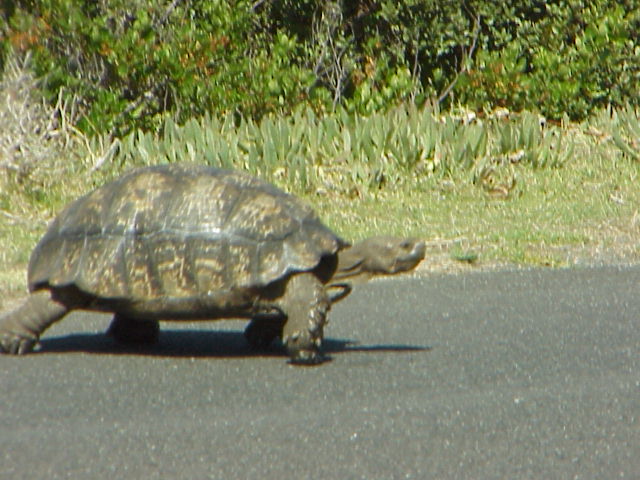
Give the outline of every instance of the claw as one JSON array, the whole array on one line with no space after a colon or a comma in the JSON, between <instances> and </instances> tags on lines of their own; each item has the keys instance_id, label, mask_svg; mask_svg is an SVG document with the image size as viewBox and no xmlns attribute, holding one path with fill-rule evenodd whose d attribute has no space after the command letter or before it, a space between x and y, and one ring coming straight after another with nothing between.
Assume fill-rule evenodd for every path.
<instances>
[{"instance_id":1,"label":"claw","mask_svg":"<svg viewBox=\"0 0 640 480\"><path fill-rule=\"evenodd\" d=\"M15 355L23 355L33 351L38 343L38 340L33 338L28 338L14 334L4 334L0 339L0 353L5 353Z\"/></svg>"},{"instance_id":2,"label":"claw","mask_svg":"<svg viewBox=\"0 0 640 480\"><path fill-rule=\"evenodd\" d=\"M308 366L318 365L324 362L325 358L319 351L313 350L301 350L291 353L291 354L289 363L293 365Z\"/></svg>"}]
</instances>

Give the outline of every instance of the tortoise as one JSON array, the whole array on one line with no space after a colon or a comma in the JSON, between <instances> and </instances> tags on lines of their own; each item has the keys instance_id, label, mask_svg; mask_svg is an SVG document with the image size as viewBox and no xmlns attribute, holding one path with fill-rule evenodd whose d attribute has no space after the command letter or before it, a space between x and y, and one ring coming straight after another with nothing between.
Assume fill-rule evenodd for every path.
<instances>
[{"instance_id":1,"label":"tortoise","mask_svg":"<svg viewBox=\"0 0 640 480\"><path fill-rule=\"evenodd\" d=\"M412 270L425 256L425 244L419 240L380 236L372 237L352 246L327 228L308 205L266 182L242 172L181 163L136 168L67 205L52 223L31 254L28 270L29 296L21 306L0 318L0 352L20 355L34 350L43 331L75 309L109 312L114 314L108 333L121 343L148 344L158 340L160 320L243 318L252 319L244 333L251 347L261 348L280 336L292 363L313 364L323 361L321 349L324 328L331 305L349 293L352 279Z\"/></svg>"}]
</instances>

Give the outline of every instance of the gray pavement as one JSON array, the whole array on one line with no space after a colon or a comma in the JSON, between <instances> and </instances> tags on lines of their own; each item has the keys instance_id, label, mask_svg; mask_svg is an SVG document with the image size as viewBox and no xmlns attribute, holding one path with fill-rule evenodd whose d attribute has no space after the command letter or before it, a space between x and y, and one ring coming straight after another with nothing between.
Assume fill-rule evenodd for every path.
<instances>
[{"instance_id":1,"label":"gray pavement","mask_svg":"<svg viewBox=\"0 0 640 480\"><path fill-rule=\"evenodd\" d=\"M609 268L478 273L384 280L357 287L352 295L333 309L325 343L331 361L319 367L292 367L278 349L262 354L250 353L242 338L242 322L164 323L159 346L149 350L126 350L114 344L102 334L110 317L78 312L46 332L40 353L18 358L0 357L0 480L9 479L442 479L640 479L640 268Z\"/></svg>"}]
</instances>

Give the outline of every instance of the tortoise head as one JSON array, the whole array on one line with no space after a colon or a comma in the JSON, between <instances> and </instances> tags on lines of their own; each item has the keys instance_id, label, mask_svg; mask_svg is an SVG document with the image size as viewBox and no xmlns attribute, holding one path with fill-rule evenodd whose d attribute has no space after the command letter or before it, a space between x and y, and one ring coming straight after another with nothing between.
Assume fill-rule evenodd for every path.
<instances>
[{"instance_id":1,"label":"tortoise head","mask_svg":"<svg viewBox=\"0 0 640 480\"><path fill-rule=\"evenodd\" d=\"M362 279L366 280L372 276L379 275L391 275L409 271L415 268L424 258L426 248L424 242L416 239L387 236L374 236L366 239L340 251L338 255L338 266L332 281L341 280Z\"/></svg>"}]
</instances>

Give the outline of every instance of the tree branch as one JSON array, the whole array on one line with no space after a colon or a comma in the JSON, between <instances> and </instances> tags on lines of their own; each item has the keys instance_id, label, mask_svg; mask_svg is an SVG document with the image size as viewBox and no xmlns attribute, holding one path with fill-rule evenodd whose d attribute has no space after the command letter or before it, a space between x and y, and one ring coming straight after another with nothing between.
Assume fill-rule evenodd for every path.
<instances>
[{"instance_id":1,"label":"tree branch","mask_svg":"<svg viewBox=\"0 0 640 480\"><path fill-rule=\"evenodd\" d=\"M165 12L159 21L154 23L154 28L158 28L164 26L164 25L168 20L173 11L178 5L182 0L173 0L171 4L167 8Z\"/></svg>"},{"instance_id":2,"label":"tree branch","mask_svg":"<svg viewBox=\"0 0 640 480\"><path fill-rule=\"evenodd\" d=\"M472 42L467 53L463 47L463 49L461 66L455 77L452 81L437 98L437 103L440 104L451 92L455 86L460 76L468 71L468 61L473 55L476 49L480 30L480 16L476 15L474 19L474 28Z\"/></svg>"}]
</instances>

